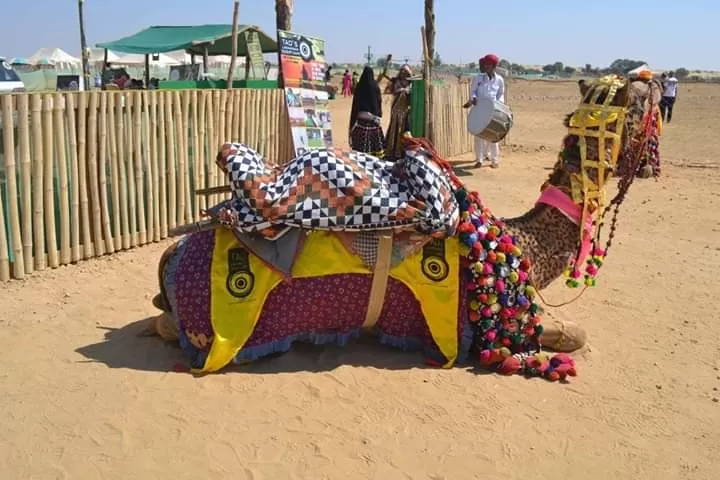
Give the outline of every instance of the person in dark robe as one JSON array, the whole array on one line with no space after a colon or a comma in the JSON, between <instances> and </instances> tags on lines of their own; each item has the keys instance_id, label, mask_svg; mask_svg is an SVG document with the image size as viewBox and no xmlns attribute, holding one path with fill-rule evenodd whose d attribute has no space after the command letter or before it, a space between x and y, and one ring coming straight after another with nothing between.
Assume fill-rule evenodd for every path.
<instances>
[{"instance_id":1,"label":"person in dark robe","mask_svg":"<svg viewBox=\"0 0 720 480\"><path fill-rule=\"evenodd\" d=\"M350 148L354 150L370 154L382 158L384 154L384 138L381 124L382 110L382 98L380 89L374 75L373 69L366 65L358 81L353 99L349 127Z\"/></svg>"}]
</instances>

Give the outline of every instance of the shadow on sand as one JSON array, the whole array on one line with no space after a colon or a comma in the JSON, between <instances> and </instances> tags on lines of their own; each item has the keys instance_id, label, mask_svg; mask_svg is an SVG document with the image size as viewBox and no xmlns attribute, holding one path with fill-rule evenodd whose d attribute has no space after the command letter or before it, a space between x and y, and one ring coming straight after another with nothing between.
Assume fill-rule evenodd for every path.
<instances>
[{"instance_id":1,"label":"shadow on sand","mask_svg":"<svg viewBox=\"0 0 720 480\"><path fill-rule=\"evenodd\" d=\"M123 368L144 371L165 372L172 371L175 364L185 362L179 347L163 340L158 336L149 336L144 333L148 323L148 318L128 324L120 328L104 327L100 326L96 327L105 331L104 341L78 348L74 350L88 359L82 362L97 362L102 363L111 368Z\"/></svg>"},{"instance_id":2,"label":"shadow on sand","mask_svg":"<svg viewBox=\"0 0 720 480\"><path fill-rule=\"evenodd\" d=\"M417 351L405 352L401 350L379 344L376 338L370 335L364 335L359 338L352 340L344 347L329 345L315 345L296 341L289 352L270 355L246 365L233 365L223 368L222 373L239 372L258 374L269 374L303 372L321 372L330 371L344 365L368 367L387 370L429 369L438 369L425 364L422 354ZM75 351L88 359L81 362L99 362L111 368L128 369L141 371L164 372L174 371L177 364L188 365L189 363L177 345L164 341L158 336L148 336L143 334L148 323L147 318L119 328L97 327L106 330L104 341L79 348ZM472 370L478 373L487 373L486 370Z\"/></svg>"},{"instance_id":3,"label":"shadow on sand","mask_svg":"<svg viewBox=\"0 0 720 480\"><path fill-rule=\"evenodd\" d=\"M457 161L452 163L453 170L455 174L459 177L463 177L472 176L473 174L478 168L474 160L468 161Z\"/></svg>"}]
</instances>

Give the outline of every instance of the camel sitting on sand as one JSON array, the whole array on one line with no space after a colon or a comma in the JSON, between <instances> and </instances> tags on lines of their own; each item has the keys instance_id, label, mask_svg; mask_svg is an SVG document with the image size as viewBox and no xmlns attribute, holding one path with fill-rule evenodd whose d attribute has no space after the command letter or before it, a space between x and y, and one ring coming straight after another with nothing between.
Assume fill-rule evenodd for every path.
<instances>
[{"instance_id":1,"label":"camel sitting on sand","mask_svg":"<svg viewBox=\"0 0 720 480\"><path fill-rule=\"evenodd\" d=\"M178 341L197 372L217 371L230 363L244 364L269 354L288 351L294 341L342 345L363 331L372 331L382 343L405 349L424 349L429 363L448 367L473 355L482 365L503 373L519 373L556 380L575 375L575 362L565 353L547 354L542 346L566 353L583 345L586 335L576 324L541 325L536 293L565 273L568 286L592 286L610 243L601 249L599 231L605 214L617 209L638 170L657 119L656 109L661 89L656 80L633 81L609 75L592 83L579 82L582 99L577 110L565 120L570 133L563 139L562 150L535 206L521 217L503 220L492 215L476 193L468 192L447 163L423 139L406 138L406 158L394 164L357 152L306 152L275 174L268 170L258 154L242 144L225 144L218 159L234 190L233 200L213 211L230 226L189 234L166 250L159 263L160 292L153 303L164 312L151 320L150 329L167 340ZM619 193L605 206L604 185L613 174L619 178ZM278 235L278 227L288 232L279 239L264 238ZM368 216L352 216L363 210Z\"/></svg>"}]
</instances>

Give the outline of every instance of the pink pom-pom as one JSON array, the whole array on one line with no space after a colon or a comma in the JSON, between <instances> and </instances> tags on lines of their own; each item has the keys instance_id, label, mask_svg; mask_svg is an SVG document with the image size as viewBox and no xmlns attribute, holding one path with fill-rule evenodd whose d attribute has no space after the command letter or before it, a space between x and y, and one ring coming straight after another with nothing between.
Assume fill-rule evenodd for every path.
<instances>
[{"instance_id":1,"label":"pink pom-pom","mask_svg":"<svg viewBox=\"0 0 720 480\"><path fill-rule=\"evenodd\" d=\"M500 242L503 243L508 244L512 244L512 237L509 235L506 234L501 237Z\"/></svg>"},{"instance_id":2,"label":"pink pom-pom","mask_svg":"<svg viewBox=\"0 0 720 480\"><path fill-rule=\"evenodd\" d=\"M586 269L586 272L590 275L596 275L598 271L597 267L594 265L588 265Z\"/></svg>"},{"instance_id":3,"label":"pink pom-pom","mask_svg":"<svg viewBox=\"0 0 720 480\"><path fill-rule=\"evenodd\" d=\"M556 368L562 365L567 365L574 368L576 365L574 359L569 354L565 353L556 353L550 360L552 368Z\"/></svg>"},{"instance_id":4,"label":"pink pom-pom","mask_svg":"<svg viewBox=\"0 0 720 480\"><path fill-rule=\"evenodd\" d=\"M483 273L487 275L490 275L494 273L493 265L489 263L486 263L484 266Z\"/></svg>"},{"instance_id":5,"label":"pink pom-pom","mask_svg":"<svg viewBox=\"0 0 720 480\"><path fill-rule=\"evenodd\" d=\"M505 292L505 284L503 280L498 279L495 284L496 291L501 294Z\"/></svg>"},{"instance_id":6,"label":"pink pom-pom","mask_svg":"<svg viewBox=\"0 0 720 480\"><path fill-rule=\"evenodd\" d=\"M563 380L568 376L576 376L577 374L574 366L567 364L561 364L553 370L558 373L560 379Z\"/></svg>"},{"instance_id":7,"label":"pink pom-pom","mask_svg":"<svg viewBox=\"0 0 720 480\"><path fill-rule=\"evenodd\" d=\"M538 372L544 375L546 371L548 371L550 368L550 362L546 360L541 363L540 364L537 368Z\"/></svg>"},{"instance_id":8,"label":"pink pom-pom","mask_svg":"<svg viewBox=\"0 0 720 480\"><path fill-rule=\"evenodd\" d=\"M504 359L498 367L498 372L502 374L509 375L517 373L521 368L521 364L520 360L516 358L511 356Z\"/></svg>"},{"instance_id":9,"label":"pink pom-pom","mask_svg":"<svg viewBox=\"0 0 720 480\"><path fill-rule=\"evenodd\" d=\"M576 279L580 278L582 274L581 273L579 269L575 268L571 273L571 277L575 279Z\"/></svg>"},{"instance_id":10,"label":"pink pom-pom","mask_svg":"<svg viewBox=\"0 0 720 480\"><path fill-rule=\"evenodd\" d=\"M604 257L606 253L602 248L595 248L592 255L600 257Z\"/></svg>"},{"instance_id":11,"label":"pink pom-pom","mask_svg":"<svg viewBox=\"0 0 720 480\"><path fill-rule=\"evenodd\" d=\"M525 271L520 270L519 272L518 270L518 275L519 281L524 283L525 282L528 280L528 273Z\"/></svg>"},{"instance_id":12,"label":"pink pom-pom","mask_svg":"<svg viewBox=\"0 0 720 480\"><path fill-rule=\"evenodd\" d=\"M487 318L493 317L492 316L492 309L489 307L484 307L481 311L481 313L482 317Z\"/></svg>"},{"instance_id":13,"label":"pink pom-pom","mask_svg":"<svg viewBox=\"0 0 720 480\"><path fill-rule=\"evenodd\" d=\"M492 330L485 333L485 339L491 342L495 340L497 336L497 335L496 331Z\"/></svg>"},{"instance_id":14,"label":"pink pom-pom","mask_svg":"<svg viewBox=\"0 0 720 480\"><path fill-rule=\"evenodd\" d=\"M479 358L481 363L488 363L491 359L492 351L488 349L480 352Z\"/></svg>"}]
</instances>

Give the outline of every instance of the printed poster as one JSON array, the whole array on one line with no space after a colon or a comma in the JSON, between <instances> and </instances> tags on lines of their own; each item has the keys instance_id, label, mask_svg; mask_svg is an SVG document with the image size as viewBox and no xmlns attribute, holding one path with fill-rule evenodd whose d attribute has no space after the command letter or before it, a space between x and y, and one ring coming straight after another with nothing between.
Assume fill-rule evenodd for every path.
<instances>
[{"instance_id":1,"label":"printed poster","mask_svg":"<svg viewBox=\"0 0 720 480\"><path fill-rule=\"evenodd\" d=\"M332 139L331 120L328 104L329 98L325 82L326 65L323 40L287 31L278 31L280 43L280 59L295 153L300 155L310 149L323 148L332 148L333 144Z\"/></svg>"},{"instance_id":2,"label":"printed poster","mask_svg":"<svg viewBox=\"0 0 720 480\"><path fill-rule=\"evenodd\" d=\"M249 62L249 79L265 79L266 77L264 57L258 33L255 31L245 31L245 37L248 55L245 60Z\"/></svg>"}]
</instances>

